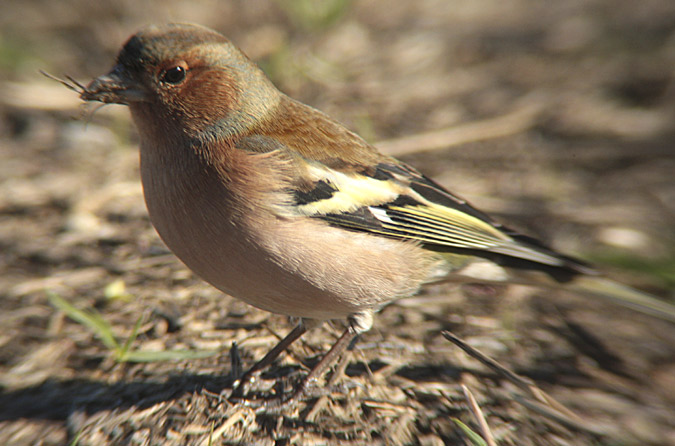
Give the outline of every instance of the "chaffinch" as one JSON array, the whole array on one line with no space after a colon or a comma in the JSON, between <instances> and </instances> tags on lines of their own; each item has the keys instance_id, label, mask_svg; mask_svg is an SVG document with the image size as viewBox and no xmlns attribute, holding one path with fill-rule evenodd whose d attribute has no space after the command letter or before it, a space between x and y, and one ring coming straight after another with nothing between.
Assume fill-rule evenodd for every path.
<instances>
[{"instance_id":1,"label":"chaffinch","mask_svg":"<svg viewBox=\"0 0 675 446\"><path fill-rule=\"evenodd\" d=\"M255 64L222 35L204 27L181 24L148 27L130 38L120 52L113 70L86 86L69 84L86 100L128 105L140 135L141 178L150 220L165 243L193 272L217 288L256 307L276 313L302 318L299 325L240 379L237 395L253 374L269 364L316 321L346 318L349 324L342 336L288 399L297 398L359 334L371 328L373 313L389 302L415 293L425 284L444 280L499 283L512 282L550 286L563 285L586 294L607 297L640 310L675 322L675 311L671 306L648 295L600 277L593 269L497 222L408 165L378 152L373 146L326 115L281 93Z\"/></svg>"}]
</instances>

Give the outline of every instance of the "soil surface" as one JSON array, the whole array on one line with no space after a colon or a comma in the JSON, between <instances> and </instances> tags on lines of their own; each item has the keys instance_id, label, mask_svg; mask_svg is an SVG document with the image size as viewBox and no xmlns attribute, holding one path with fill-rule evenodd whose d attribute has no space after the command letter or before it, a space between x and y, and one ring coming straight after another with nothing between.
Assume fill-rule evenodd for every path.
<instances>
[{"instance_id":1,"label":"soil surface","mask_svg":"<svg viewBox=\"0 0 675 446\"><path fill-rule=\"evenodd\" d=\"M295 444L472 445L470 432L482 432L461 386L469 388L497 445L675 445L675 325L569 292L516 287L438 285L384 308L354 349L344 372L294 408L276 413L227 402L233 380L293 328L293 321L252 308L202 283L163 246L147 218L138 175L137 137L125 106L82 107L76 94L38 74L40 69L86 82L108 70L125 38L149 22L197 22L225 33L261 66L284 93L329 113L388 153L395 154L499 219L567 253L588 260L615 279L675 302L675 3L671 0L570 0L558 3L529 0L414 1L356 0L304 1L152 2L4 1L0 22L0 445L144 445ZM260 377L251 393L288 391L324 353L343 329L337 320L309 332ZM131 338L130 353L177 351L212 354L203 358L118 362L111 344L54 306L55 296L102 319L121 345ZM570 411L546 404L471 357L440 335L448 329L477 349L529 380Z\"/></svg>"}]
</instances>

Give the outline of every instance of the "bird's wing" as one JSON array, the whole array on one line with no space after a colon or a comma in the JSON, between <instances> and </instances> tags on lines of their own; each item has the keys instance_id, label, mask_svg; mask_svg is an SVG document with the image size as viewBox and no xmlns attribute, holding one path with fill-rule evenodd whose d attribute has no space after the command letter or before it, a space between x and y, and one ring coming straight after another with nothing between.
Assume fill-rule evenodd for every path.
<instances>
[{"instance_id":1,"label":"bird's wing","mask_svg":"<svg viewBox=\"0 0 675 446\"><path fill-rule=\"evenodd\" d=\"M306 172L312 188L294 191L295 210L302 215L323 220L336 226L404 240L417 241L429 249L441 251L467 251L477 254L490 254L523 260L552 267L559 267L576 272L592 272L589 268L569 258L556 253L533 239L519 234L497 223L462 199L452 194L411 167L391 159L384 158L382 163L361 172L336 170L319 163L308 162Z\"/></svg>"}]
</instances>

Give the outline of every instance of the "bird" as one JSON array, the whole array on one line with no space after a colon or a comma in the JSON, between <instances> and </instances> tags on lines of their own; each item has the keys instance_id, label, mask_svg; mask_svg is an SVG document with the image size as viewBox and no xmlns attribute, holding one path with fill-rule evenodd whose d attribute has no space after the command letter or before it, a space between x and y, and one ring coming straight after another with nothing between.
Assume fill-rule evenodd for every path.
<instances>
[{"instance_id":1,"label":"bird","mask_svg":"<svg viewBox=\"0 0 675 446\"><path fill-rule=\"evenodd\" d=\"M235 383L232 395L243 398L244 387L308 330L328 320L346 320L346 330L292 392L277 399L285 403L300 400L328 367L363 333L371 329L374 314L386 304L417 293L424 285L443 281L528 284L546 287L564 287L588 296L600 296L675 323L675 307L648 294L607 279L586 263L559 253L531 237L505 226L409 165L378 151L375 147L321 111L293 99L279 91L258 66L221 33L193 24L150 25L130 37L120 50L112 70L84 86L71 78L62 82L79 93L82 100L127 105L140 136L140 170L144 196L151 223L169 249L198 276L220 290L257 308L300 319L298 325Z\"/></svg>"}]
</instances>

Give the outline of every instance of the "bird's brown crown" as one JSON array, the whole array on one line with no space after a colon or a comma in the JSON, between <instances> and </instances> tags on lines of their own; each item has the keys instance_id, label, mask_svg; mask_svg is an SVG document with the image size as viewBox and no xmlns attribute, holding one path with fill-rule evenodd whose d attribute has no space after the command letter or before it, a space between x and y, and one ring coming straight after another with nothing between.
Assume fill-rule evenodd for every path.
<instances>
[{"instance_id":1,"label":"bird's brown crown","mask_svg":"<svg viewBox=\"0 0 675 446\"><path fill-rule=\"evenodd\" d=\"M142 69L150 65L157 65L165 60L174 58L179 54L185 53L197 46L212 43L229 43L228 39L216 32L207 28L195 25L185 24L169 24L160 26L152 25L136 33L125 43L117 58L117 63L129 68Z\"/></svg>"}]
</instances>

